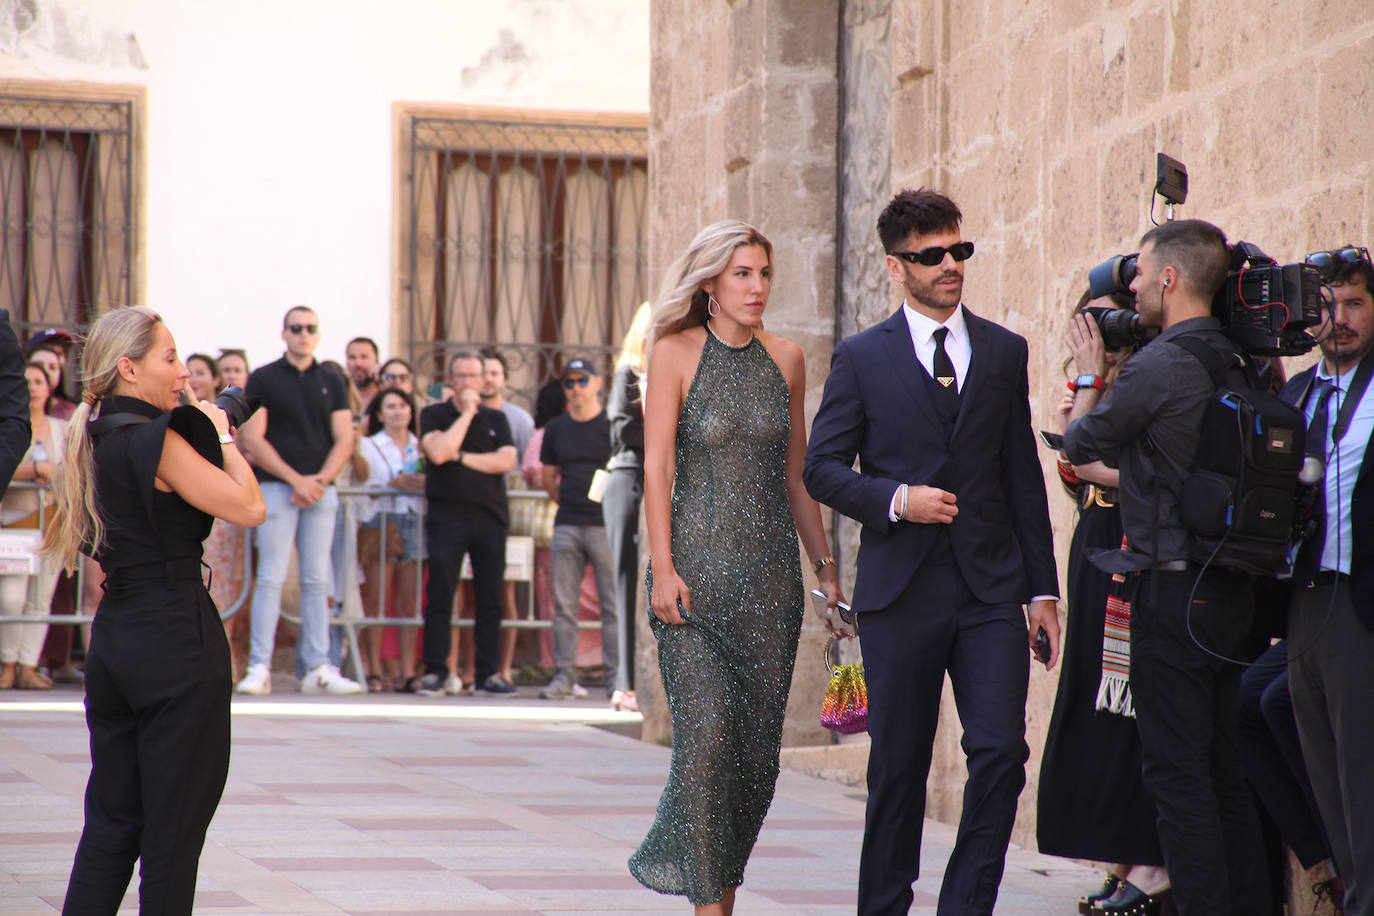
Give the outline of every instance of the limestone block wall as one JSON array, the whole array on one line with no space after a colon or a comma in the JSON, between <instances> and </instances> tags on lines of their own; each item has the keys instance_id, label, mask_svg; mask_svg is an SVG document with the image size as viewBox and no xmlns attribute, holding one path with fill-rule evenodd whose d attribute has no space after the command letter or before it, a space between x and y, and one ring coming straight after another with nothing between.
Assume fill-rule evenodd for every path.
<instances>
[{"instance_id":1,"label":"limestone block wall","mask_svg":"<svg viewBox=\"0 0 1374 916\"><path fill-rule=\"evenodd\" d=\"M756 222L780 244L769 328L795 337L807 348L813 409L824 377L831 341L875 323L899 301L884 279L873 221L892 190L928 184L950 193L965 211L964 233L979 246L966 271L965 300L970 309L1029 338L1033 422L1048 429L1063 385L1061 336L1090 267L1112 253L1132 251L1150 224L1155 152L1166 152L1188 165L1191 194L1177 215L1205 218L1287 262L1313 249L1374 241L1374 6L1366 0L1222 0L1209 4L1151 0L655 0L651 25L651 263L658 272L701 224L728 214ZM958 820L964 773L957 714L947 695L930 780L929 814L944 821ZM1031 757L1014 840L1033 845L1038 765L1057 681L1033 672L1027 718ZM1072 505L1057 492L1051 457L1043 458L1062 576L1073 522ZM799 681L789 719L811 719L815 710L798 701L818 688ZM840 525L840 556L854 548L852 526ZM805 639L800 670L811 668Z\"/></svg>"},{"instance_id":2,"label":"limestone block wall","mask_svg":"<svg viewBox=\"0 0 1374 916\"><path fill-rule=\"evenodd\" d=\"M737 0L733 3L692 0L660 0L651 12L650 213L650 270L655 290L666 269L701 227L724 218L740 218L757 226L774 244L774 280L765 320L767 329L799 344L807 357L807 423L818 404L835 336L837 39L839 21L833 4L811 0ZM807 612L789 704L784 744L829 742L817 719L827 677L821 662L822 631ZM654 643L641 619L636 679L648 741L663 738L671 731L657 673Z\"/></svg>"}]
</instances>

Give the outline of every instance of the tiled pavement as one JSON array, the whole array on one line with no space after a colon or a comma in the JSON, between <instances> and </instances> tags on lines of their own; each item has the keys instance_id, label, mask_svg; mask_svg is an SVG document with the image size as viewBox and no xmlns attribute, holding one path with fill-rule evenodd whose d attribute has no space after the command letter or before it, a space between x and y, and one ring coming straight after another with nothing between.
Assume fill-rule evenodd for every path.
<instances>
[{"instance_id":1,"label":"tiled pavement","mask_svg":"<svg viewBox=\"0 0 1374 916\"><path fill-rule=\"evenodd\" d=\"M685 900L652 894L630 878L624 863L650 824L669 761L669 749L629 739L607 728L634 726L637 718L590 703L540 703L527 688L519 700L450 699L423 701L385 695L340 700L283 695L235 699L233 756L228 784L201 859L197 914L488 914L686 912ZM59 910L79 830L88 756L79 692L56 692L44 697L12 691L0 696L0 914L49 914ZM863 791L785 771L738 897L736 913L853 913L863 805ZM1013 848L996 911L1011 914L1072 913L1077 895L1095 883L1095 875L1079 866ZM928 821L914 912L931 912L954 829ZM137 911L136 878L121 912Z\"/></svg>"}]
</instances>

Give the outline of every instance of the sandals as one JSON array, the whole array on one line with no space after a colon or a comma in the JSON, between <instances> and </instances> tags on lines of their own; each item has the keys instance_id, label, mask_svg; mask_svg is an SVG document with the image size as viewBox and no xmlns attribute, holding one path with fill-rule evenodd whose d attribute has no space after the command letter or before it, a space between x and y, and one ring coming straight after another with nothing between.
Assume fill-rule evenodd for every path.
<instances>
[{"instance_id":1,"label":"sandals","mask_svg":"<svg viewBox=\"0 0 1374 916\"><path fill-rule=\"evenodd\" d=\"M617 690L612 693L610 700L610 705L612 709L617 711L638 712L639 709L634 690L626 691Z\"/></svg>"},{"instance_id":2,"label":"sandals","mask_svg":"<svg viewBox=\"0 0 1374 916\"><path fill-rule=\"evenodd\" d=\"M27 665L19 665L14 676L14 687L18 689L45 690L51 689L53 685L52 680L38 671L35 666Z\"/></svg>"},{"instance_id":3,"label":"sandals","mask_svg":"<svg viewBox=\"0 0 1374 916\"><path fill-rule=\"evenodd\" d=\"M423 681L423 675L412 675L402 680L398 679L396 682L395 691L399 693L416 693L418 689Z\"/></svg>"},{"instance_id":4,"label":"sandals","mask_svg":"<svg viewBox=\"0 0 1374 916\"><path fill-rule=\"evenodd\" d=\"M0 665L0 688L5 690L12 689L15 685L16 663L4 663Z\"/></svg>"},{"instance_id":5,"label":"sandals","mask_svg":"<svg viewBox=\"0 0 1374 916\"><path fill-rule=\"evenodd\" d=\"M368 674L365 679L368 693L380 693L386 690L385 684L381 676L374 674Z\"/></svg>"}]
</instances>

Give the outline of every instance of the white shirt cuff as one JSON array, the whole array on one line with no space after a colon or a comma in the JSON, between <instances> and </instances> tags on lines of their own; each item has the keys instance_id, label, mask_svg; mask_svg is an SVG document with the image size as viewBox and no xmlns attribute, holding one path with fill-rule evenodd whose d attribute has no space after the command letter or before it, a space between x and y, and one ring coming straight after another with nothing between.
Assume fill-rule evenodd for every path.
<instances>
[{"instance_id":1,"label":"white shirt cuff","mask_svg":"<svg viewBox=\"0 0 1374 916\"><path fill-rule=\"evenodd\" d=\"M1059 596L1055 595L1038 595L1031 598L1031 603L1042 600L1048 600L1057 602L1059 600Z\"/></svg>"}]
</instances>

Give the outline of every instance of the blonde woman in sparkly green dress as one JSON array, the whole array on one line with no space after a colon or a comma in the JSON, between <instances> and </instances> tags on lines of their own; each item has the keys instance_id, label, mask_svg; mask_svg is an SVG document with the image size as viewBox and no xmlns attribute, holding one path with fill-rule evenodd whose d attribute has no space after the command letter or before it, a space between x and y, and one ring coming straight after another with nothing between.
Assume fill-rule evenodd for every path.
<instances>
[{"instance_id":1,"label":"blonde woman in sparkly green dress","mask_svg":"<svg viewBox=\"0 0 1374 916\"><path fill-rule=\"evenodd\" d=\"M672 765L652 829L628 864L635 878L658 893L686 895L698 914L730 914L749 854L771 802L777 777L782 725L805 603L797 546L799 534L832 610L842 595L817 506L800 480L806 448L804 418L805 365L799 346L761 330L771 282L771 243L755 229L736 220L704 228L670 271L651 318L645 405L645 505L651 560L648 581L654 634L674 732Z\"/></svg>"}]
</instances>

